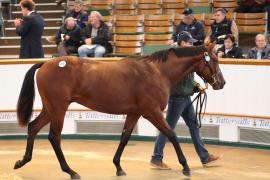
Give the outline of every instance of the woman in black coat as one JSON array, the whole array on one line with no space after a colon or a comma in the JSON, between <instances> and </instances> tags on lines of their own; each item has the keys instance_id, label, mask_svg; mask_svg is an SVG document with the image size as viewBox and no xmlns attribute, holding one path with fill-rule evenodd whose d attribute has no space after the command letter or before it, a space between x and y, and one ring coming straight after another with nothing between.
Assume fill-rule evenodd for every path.
<instances>
[{"instance_id":1,"label":"woman in black coat","mask_svg":"<svg viewBox=\"0 0 270 180\"><path fill-rule=\"evenodd\" d=\"M243 56L243 52L241 48L237 47L235 41L235 37L231 34L227 34L229 35L226 35L224 39L224 43L222 47L218 49L217 54L219 58L244 58Z\"/></svg>"}]
</instances>

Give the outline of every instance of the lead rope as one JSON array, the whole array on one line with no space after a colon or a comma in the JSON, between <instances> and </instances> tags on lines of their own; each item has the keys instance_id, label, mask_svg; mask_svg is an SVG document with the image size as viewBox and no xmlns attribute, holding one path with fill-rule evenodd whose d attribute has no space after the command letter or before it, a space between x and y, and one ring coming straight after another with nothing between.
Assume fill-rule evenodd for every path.
<instances>
[{"instance_id":1,"label":"lead rope","mask_svg":"<svg viewBox=\"0 0 270 180\"><path fill-rule=\"evenodd\" d=\"M191 106L197 99L195 111L196 113L196 126L197 128L201 128L201 121L203 118L205 113L207 101L207 94L206 92L202 93L200 91L196 97L195 97L191 103ZM206 90L208 87L206 83L206 85Z\"/></svg>"}]
</instances>

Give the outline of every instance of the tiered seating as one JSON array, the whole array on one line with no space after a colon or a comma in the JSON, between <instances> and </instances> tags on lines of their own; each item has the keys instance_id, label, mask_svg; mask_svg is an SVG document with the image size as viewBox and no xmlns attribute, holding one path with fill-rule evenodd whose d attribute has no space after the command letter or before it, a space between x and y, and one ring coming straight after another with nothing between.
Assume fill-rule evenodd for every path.
<instances>
[{"instance_id":1,"label":"tiered seating","mask_svg":"<svg viewBox=\"0 0 270 180\"><path fill-rule=\"evenodd\" d=\"M103 20L109 28L109 30L112 34L113 31L114 25L114 16L110 15L111 16L103 16Z\"/></svg>"},{"instance_id":2,"label":"tiered seating","mask_svg":"<svg viewBox=\"0 0 270 180\"><path fill-rule=\"evenodd\" d=\"M255 33L266 33L267 31L267 13L236 13L236 23L238 27L239 31L239 32L244 33L242 32Z\"/></svg>"},{"instance_id":3,"label":"tiered seating","mask_svg":"<svg viewBox=\"0 0 270 180\"><path fill-rule=\"evenodd\" d=\"M144 30L145 34L152 35L147 37L145 40L145 44L168 44L169 43L169 39L166 38L170 35L171 36L173 32L173 16L171 15L146 15L144 19ZM165 35L164 34L168 36L162 36L160 35ZM156 35L156 39L155 37Z\"/></svg>"},{"instance_id":4,"label":"tiered seating","mask_svg":"<svg viewBox=\"0 0 270 180\"><path fill-rule=\"evenodd\" d=\"M186 0L163 0L162 3L162 13L164 14L168 14L181 13L183 12L185 7L186 7L186 3L185 5Z\"/></svg>"},{"instance_id":5,"label":"tiered seating","mask_svg":"<svg viewBox=\"0 0 270 180\"><path fill-rule=\"evenodd\" d=\"M113 42L114 47L114 51L112 55L115 56L124 56L134 54L141 54L142 52L143 40L143 35L142 35L144 31L143 28L143 15L136 15L132 16L128 15L116 15L115 19L114 36L114 44Z\"/></svg>"},{"instance_id":6,"label":"tiered seating","mask_svg":"<svg viewBox=\"0 0 270 180\"><path fill-rule=\"evenodd\" d=\"M187 3L187 7L191 7L189 8L193 9L194 13L202 14L203 13L210 13L212 10L212 4L211 6L212 0L188 0Z\"/></svg>"},{"instance_id":7,"label":"tiered seating","mask_svg":"<svg viewBox=\"0 0 270 180\"><path fill-rule=\"evenodd\" d=\"M162 13L161 4L161 0L137 0L137 13L140 14L160 14Z\"/></svg>"},{"instance_id":8,"label":"tiered seating","mask_svg":"<svg viewBox=\"0 0 270 180\"><path fill-rule=\"evenodd\" d=\"M113 1L111 0L91 0L89 4L91 8L91 10L101 11L99 12L103 15L107 15L112 14L113 8Z\"/></svg>"},{"instance_id":9,"label":"tiered seating","mask_svg":"<svg viewBox=\"0 0 270 180\"><path fill-rule=\"evenodd\" d=\"M47 57L51 57L51 55L57 52L56 45L54 44L50 44L45 40L46 36L55 35L58 30L61 24L62 17L65 13L65 10L60 6L56 6L56 3L47 3L48 0L38 0L36 4L36 9L45 19L45 26L46 24L42 38L43 46L46 58ZM4 23L4 36L0 38L0 58L17 58L19 54L20 44L20 37L16 35L14 24L14 20L5 20ZM12 4L11 7L11 17L12 19L16 18L20 18L22 17L21 13L20 6L19 4Z\"/></svg>"},{"instance_id":10,"label":"tiered seating","mask_svg":"<svg viewBox=\"0 0 270 180\"><path fill-rule=\"evenodd\" d=\"M182 11L188 6L193 9L195 18L204 22L206 32L208 31L213 20L213 10L217 8L224 7L229 10L227 17L236 21L240 33L257 33L266 32L267 17L266 13L255 13L251 14L237 13L230 12L236 7L236 1L230 0L101 0L84 0L85 9L102 11L107 13L102 13L105 23L108 25L113 36L112 42L114 46L114 54L117 55L142 54L142 48L154 45L167 45L171 43L171 36L174 28L178 26L183 17ZM61 18L65 13L61 6L56 6L55 3L49 3L43 4L37 3L37 11L44 16L46 25L43 40L44 49L46 54L51 54L56 52L56 46L49 44L44 40L46 36L55 34L61 25ZM0 39L0 54L18 54L19 48L19 38L15 33L14 23L13 20L5 20L5 37ZM12 5L12 18L21 17L21 14L19 5ZM72 1L68 1L68 7L73 8L74 0ZM47 2L50 0L40 0L37 2Z\"/></svg>"},{"instance_id":11,"label":"tiered seating","mask_svg":"<svg viewBox=\"0 0 270 180\"><path fill-rule=\"evenodd\" d=\"M228 12L233 12L237 5L237 1L233 0L214 0L213 4L213 8L215 9L220 8L226 8Z\"/></svg>"},{"instance_id":12,"label":"tiered seating","mask_svg":"<svg viewBox=\"0 0 270 180\"><path fill-rule=\"evenodd\" d=\"M136 14L136 4L135 0L115 0L114 3L114 14L128 14L132 15Z\"/></svg>"}]
</instances>

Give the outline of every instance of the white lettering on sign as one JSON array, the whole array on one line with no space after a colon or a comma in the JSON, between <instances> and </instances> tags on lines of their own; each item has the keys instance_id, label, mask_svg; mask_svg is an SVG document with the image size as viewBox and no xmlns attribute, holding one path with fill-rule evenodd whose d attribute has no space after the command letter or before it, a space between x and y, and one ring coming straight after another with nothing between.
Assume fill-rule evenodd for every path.
<instances>
[{"instance_id":1,"label":"white lettering on sign","mask_svg":"<svg viewBox=\"0 0 270 180\"><path fill-rule=\"evenodd\" d=\"M241 127L249 127L266 129L270 129L270 119L266 119L247 117L223 116L219 115L205 115L202 119L202 124L221 125L229 124ZM126 115L118 115L102 113L94 111L67 111L65 117L65 119L74 120L99 120L118 121L122 121L126 119ZM0 122L3 121L17 121L17 117L16 112L0 112ZM31 120L34 120L40 113L39 111L34 111ZM185 124L184 120L181 118L179 118L179 123ZM144 119L142 116L140 119ZM165 113L164 116L165 118Z\"/></svg>"}]
</instances>

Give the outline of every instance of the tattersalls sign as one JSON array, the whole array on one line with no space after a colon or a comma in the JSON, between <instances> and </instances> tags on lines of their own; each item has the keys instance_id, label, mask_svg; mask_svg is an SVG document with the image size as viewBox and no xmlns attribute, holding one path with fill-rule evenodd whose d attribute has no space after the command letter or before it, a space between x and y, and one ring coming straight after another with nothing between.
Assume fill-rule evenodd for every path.
<instances>
[{"instance_id":1,"label":"tattersalls sign","mask_svg":"<svg viewBox=\"0 0 270 180\"><path fill-rule=\"evenodd\" d=\"M241 117L221 115L205 115L202 120L202 124L224 125L233 125L239 127L259 128L266 129L270 129L270 119L257 118L251 117ZM71 110L66 113L65 117L66 121L71 121L82 120L89 121L93 120L98 121L96 120L105 121L124 121L126 116L127 115L119 115L107 114L94 111L77 110L75 111ZM13 122L17 121L16 112L2 112L4 111L0 112L0 123L3 122ZM32 120L37 117L40 112L36 111L33 112ZM179 122L180 123L184 123L184 122L181 118Z\"/></svg>"}]
</instances>

